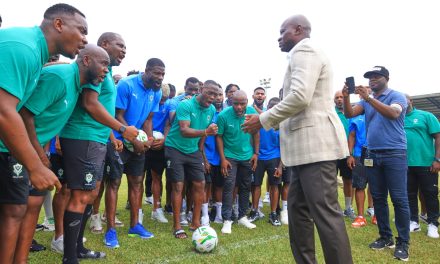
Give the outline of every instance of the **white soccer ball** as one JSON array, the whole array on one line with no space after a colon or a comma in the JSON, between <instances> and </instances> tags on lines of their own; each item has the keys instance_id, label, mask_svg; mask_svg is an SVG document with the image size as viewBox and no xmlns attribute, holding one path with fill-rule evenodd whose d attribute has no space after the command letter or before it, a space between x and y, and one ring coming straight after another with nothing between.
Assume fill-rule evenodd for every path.
<instances>
[{"instance_id":1,"label":"white soccer ball","mask_svg":"<svg viewBox=\"0 0 440 264\"><path fill-rule=\"evenodd\" d=\"M148 141L148 137L146 133L142 130L138 130L138 136L135 138L139 141L144 142ZM128 150L132 152L134 151L134 148L132 143L125 139L124 140L124 144L127 149Z\"/></svg>"},{"instance_id":2,"label":"white soccer ball","mask_svg":"<svg viewBox=\"0 0 440 264\"><path fill-rule=\"evenodd\" d=\"M164 139L164 135L159 131L153 131L153 137L155 140Z\"/></svg>"},{"instance_id":3,"label":"white soccer ball","mask_svg":"<svg viewBox=\"0 0 440 264\"><path fill-rule=\"evenodd\" d=\"M197 228L194 232L192 236L192 243L196 250L197 251L201 253L207 253L212 251L217 247L218 243L218 239L216 231L212 228L207 226L204 226Z\"/></svg>"}]
</instances>

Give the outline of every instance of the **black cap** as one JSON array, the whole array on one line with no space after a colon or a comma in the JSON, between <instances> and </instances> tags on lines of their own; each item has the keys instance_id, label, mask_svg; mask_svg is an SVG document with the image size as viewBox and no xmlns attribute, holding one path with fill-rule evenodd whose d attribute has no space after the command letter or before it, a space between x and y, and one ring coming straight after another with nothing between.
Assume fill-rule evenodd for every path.
<instances>
[{"instance_id":1,"label":"black cap","mask_svg":"<svg viewBox=\"0 0 440 264\"><path fill-rule=\"evenodd\" d=\"M371 70L366 72L363 76L365 77L363 78L370 78L371 75L375 74L383 76L387 78L389 78L389 71L383 66L374 66Z\"/></svg>"}]
</instances>

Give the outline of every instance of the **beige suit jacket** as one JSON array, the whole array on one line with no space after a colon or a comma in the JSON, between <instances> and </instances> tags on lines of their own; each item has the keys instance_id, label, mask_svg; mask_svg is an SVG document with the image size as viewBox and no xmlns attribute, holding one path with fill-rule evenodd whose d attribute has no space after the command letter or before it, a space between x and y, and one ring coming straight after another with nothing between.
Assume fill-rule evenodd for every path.
<instances>
[{"instance_id":1,"label":"beige suit jacket","mask_svg":"<svg viewBox=\"0 0 440 264\"><path fill-rule=\"evenodd\" d=\"M290 58L283 85L283 100L276 106L260 115L260 121L266 130L279 126L280 132L280 138L281 158L285 166L294 166L324 161L341 159L349 156L347 141L343 126L334 109L332 82L332 71L329 61L323 53L313 45L310 39L306 38L301 41L289 52Z\"/></svg>"}]
</instances>

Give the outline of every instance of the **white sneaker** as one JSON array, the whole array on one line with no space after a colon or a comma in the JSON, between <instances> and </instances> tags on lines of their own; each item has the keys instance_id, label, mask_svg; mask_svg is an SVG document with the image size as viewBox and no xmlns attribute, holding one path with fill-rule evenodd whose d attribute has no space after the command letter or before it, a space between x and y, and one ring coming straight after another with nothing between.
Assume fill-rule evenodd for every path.
<instances>
[{"instance_id":1,"label":"white sneaker","mask_svg":"<svg viewBox=\"0 0 440 264\"><path fill-rule=\"evenodd\" d=\"M238 224L241 225L245 226L247 228L252 229L256 228L256 225L250 222L246 216L244 216L238 220Z\"/></svg>"},{"instance_id":2,"label":"white sneaker","mask_svg":"<svg viewBox=\"0 0 440 264\"><path fill-rule=\"evenodd\" d=\"M47 218L45 216L44 221L42 225L44 226L43 231L53 231L55 230L54 219L53 217Z\"/></svg>"},{"instance_id":3,"label":"white sneaker","mask_svg":"<svg viewBox=\"0 0 440 264\"><path fill-rule=\"evenodd\" d=\"M57 239L55 241L55 236L52 240L51 243L51 247L52 251L53 251L60 254L64 254L64 250L63 235L62 235Z\"/></svg>"},{"instance_id":4,"label":"white sneaker","mask_svg":"<svg viewBox=\"0 0 440 264\"><path fill-rule=\"evenodd\" d=\"M374 208L368 208L366 211L367 215L371 217L375 216L374 215Z\"/></svg>"},{"instance_id":5,"label":"white sneaker","mask_svg":"<svg viewBox=\"0 0 440 264\"><path fill-rule=\"evenodd\" d=\"M148 196L150 197L145 197L145 204L150 205L154 204L153 203L153 196Z\"/></svg>"},{"instance_id":6,"label":"white sneaker","mask_svg":"<svg viewBox=\"0 0 440 264\"><path fill-rule=\"evenodd\" d=\"M209 216L202 216L201 219L201 226L210 226L210 221Z\"/></svg>"},{"instance_id":7,"label":"white sneaker","mask_svg":"<svg viewBox=\"0 0 440 264\"><path fill-rule=\"evenodd\" d=\"M162 208L158 208L152 212L151 217L152 220L155 220L161 223L168 223L167 217L166 219L163 212L163 210Z\"/></svg>"},{"instance_id":8,"label":"white sneaker","mask_svg":"<svg viewBox=\"0 0 440 264\"><path fill-rule=\"evenodd\" d=\"M91 219L89 227L90 227L91 232L95 234L99 234L103 233L103 228L101 222L100 214L99 213L94 215L92 213L91 218Z\"/></svg>"},{"instance_id":9,"label":"white sneaker","mask_svg":"<svg viewBox=\"0 0 440 264\"><path fill-rule=\"evenodd\" d=\"M284 225L288 225L288 211L286 210L282 210L280 213L281 223Z\"/></svg>"},{"instance_id":10,"label":"white sneaker","mask_svg":"<svg viewBox=\"0 0 440 264\"><path fill-rule=\"evenodd\" d=\"M223 226L221 230L222 233L225 234L230 234L232 233L231 229L232 223L233 222L229 220L225 220L223 224Z\"/></svg>"},{"instance_id":11,"label":"white sneaker","mask_svg":"<svg viewBox=\"0 0 440 264\"><path fill-rule=\"evenodd\" d=\"M118 227L124 227L124 225L122 221L120 221L115 215L115 226Z\"/></svg>"},{"instance_id":12,"label":"white sneaker","mask_svg":"<svg viewBox=\"0 0 440 264\"><path fill-rule=\"evenodd\" d=\"M263 200L263 203L270 203L270 196L269 192L266 192L265 196Z\"/></svg>"},{"instance_id":13,"label":"white sneaker","mask_svg":"<svg viewBox=\"0 0 440 264\"><path fill-rule=\"evenodd\" d=\"M182 212L180 215L180 222L181 226L188 226L188 224L187 217L185 212Z\"/></svg>"},{"instance_id":14,"label":"white sneaker","mask_svg":"<svg viewBox=\"0 0 440 264\"><path fill-rule=\"evenodd\" d=\"M438 227L431 223L431 224L428 225L428 227L427 236L433 238L439 238Z\"/></svg>"},{"instance_id":15,"label":"white sneaker","mask_svg":"<svg viewBox=\"0 0 440 264\"><path fill-rule=\"evenodd\" d=\"M421 231L419 223L418 223L414 221L410 221L410 232L416 232Z\"/></svg>"},{"instance_id":16,"label":"white sneaker","mask_svg":"<svg viewBox=\"0 0 440 264\"><path fill-rule=\"evenodd\" d=\"M258 208L263 208L263 202L260 198L259 201Z\"/></svg>"}]
</instances>

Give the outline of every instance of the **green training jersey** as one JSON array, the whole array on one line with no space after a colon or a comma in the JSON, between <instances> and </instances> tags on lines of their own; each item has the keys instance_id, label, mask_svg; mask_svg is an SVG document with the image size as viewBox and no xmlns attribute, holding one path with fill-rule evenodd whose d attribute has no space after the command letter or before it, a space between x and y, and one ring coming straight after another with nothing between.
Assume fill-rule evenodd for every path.
<instances>
[{"instance_id":1,"label":"green training jersey","mask_svg":"<svg viewBox=\"0 0 440 264\"><path fill-rule=\"evenodd\" d=\"M346 135L347 139L349 135L349 123L348 119L347 119L342 111L341 111L336 107L335 106L335 110L338 116L341 121L341 122L343 125Z\"/></svg>"},{"instance_id":2,"label":"green training jersey","mask_svg":"<svg viewBox=\"0 0 440 264\"><path fill-rule=\"evenodd\" d=\"M420 110L414 108L411 112L406 114L404 122L404 127L407 139L407 152L408 166L431 166L435 156L435 150L433 138L433 134L440 133L440 127L439 122L435 116L428 112Z\"/></svg>"},{"instance_id":3,"label":"green training jersey","mask_svg":"<svg viewBox=\"0 0 440 264\"><path fill-rule=\"evenodd\" d=\"M43 33L38 26L29 28L21 28L17 27L4 29L0 29L0 88L17 98L19 101L16 109L18 112L26 102L33 92L38 82L43 65L49 60L49 53L46 40ZM9 152L1 140L0 143L0 152Z\"/></svg>"},{"instance_id":4,"label":"green training jersey","mask_svg":"<svg viewBox=\"0 0 440 264\"><path fill-rule=\"evenodd\" d=\"M81 99L80 101L79 99L69 120L64 128L61 132L60 137L81 140L88 140L106 144L110 136L111 128L108 127L98 122L90 116L82 105ZM111 116L115 117L116 87L113 80L111 67L109 67L109 71L104 80L100 85L96 86L89 84L83 86L83 89L91 89L98 93L98 100Z\"/></svg>"},{"instance_id":5,"label":"green training jersey","mask_svg":"<svg viewBox=\"0 0 440 264\"><path fill-rule=\"evenodd\" d=\"M242 132L241 126L245 120L245 116L237 116L232 106L222 111L218 116L217 122L218 128L218 135L221 135L223 140L224 145L224 149L223 151L226 158L228 158L242 161L251 159L251 158L254 153L252 142L252 135L248 133ZM246 110L246 114L258 114L253 107L247 106Z\"/></svg>"},{"instance_id":6,"label":"green training jersey","mask_svg":"<svg viewBox=\"0 0 440 264\"><path fill-rule=\"evenodd\" d=\"M66 123L73 111L81 91L80 82L79 65L75 62L71 64L62 64L50 66L43 68L37 87L34 92L24 106L35 115L34 120L37 136L40 143L43 146L59 133Z\"/></svg>"},{"instance_id":7,"label":"green training jersey","mask_svg":"<svg viewBox=\"0 0 440 264\"><path fill-rule=\"evenodd\" d=\"M180 102L177 107L175 120L174 120L165 142L165 146L173 147L183 153L188 154L198 151L198 142L200 137L189 138L187 137L183 137L180 131L179 121L190 121L190 128L198 130L203 130L207 128L210 124L216 110L213 104L206 108L201 106L197 100L197 96L193 96L191 99Z\"/></svg>"}]
</instances>

